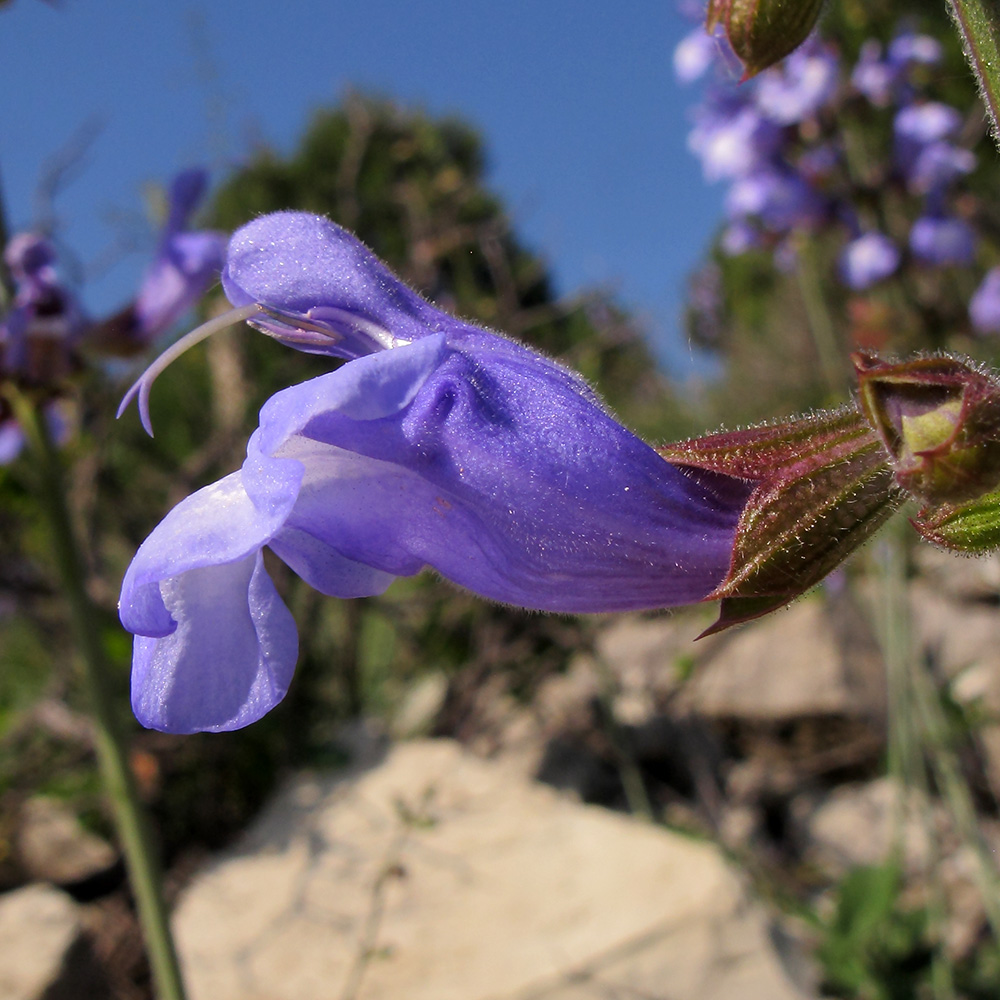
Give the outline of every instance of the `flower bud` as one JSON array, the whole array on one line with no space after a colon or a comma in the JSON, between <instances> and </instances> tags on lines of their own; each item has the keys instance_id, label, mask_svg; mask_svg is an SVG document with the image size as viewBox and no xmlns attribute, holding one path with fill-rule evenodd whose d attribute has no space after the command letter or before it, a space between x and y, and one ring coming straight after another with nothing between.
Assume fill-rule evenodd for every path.
<instances>
[{"instance_id":1,"label":"flower bud","mask_svg":"<svg viewBox=\"0 0 1000 1000\"><path fill-rule=\"evenodd\" d=\"M816 25L824 0L709 0L705 27L710 32L722 24L730 45L744 65L744 81L780 61L803 42Z\"/></svg>"},{"instance_id":2,"label":"flower bud","mask_svg":"<svg viewBox=\"0 0 1000 1000\"><path fill-rule=\"evenodd\" d=\"M901 363L884 362L872 353L860 352L852 356L859 380L861 408L888 452L898 486L929 505L959 504L982 497L1000 486L1000 382L964 361L949 357L922 358Z\"/></svg>"}]
</instances>

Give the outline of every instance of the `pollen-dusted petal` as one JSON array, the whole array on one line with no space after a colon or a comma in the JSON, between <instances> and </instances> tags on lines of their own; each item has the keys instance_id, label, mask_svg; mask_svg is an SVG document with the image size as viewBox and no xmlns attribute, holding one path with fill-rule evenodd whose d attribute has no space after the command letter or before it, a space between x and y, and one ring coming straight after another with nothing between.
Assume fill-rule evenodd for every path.
<instances>
[{"instance_id":1,"label":"pollen-dusted petal","mask_svg":"<svg viewBox=\"0 0 1000 1000\"><path fill-rule=\"evenodd\" d=\"M136 635L132 676L132 706L141 724L163 731L181 733L236 730L258 719L282 700L289 686L297 657L297 637L295 623L264 569L262 553L258 550L239 561L188 570L161 583L161 591L167 612L178 622L175 632L159 638Z\"/></svg>"}]
</instances>

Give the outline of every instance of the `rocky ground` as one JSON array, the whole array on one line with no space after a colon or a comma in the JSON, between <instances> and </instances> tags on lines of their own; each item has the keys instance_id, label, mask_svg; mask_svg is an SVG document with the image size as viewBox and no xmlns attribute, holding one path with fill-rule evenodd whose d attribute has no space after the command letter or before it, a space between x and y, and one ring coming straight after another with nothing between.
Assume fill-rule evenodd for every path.
<instances>
[{"instance_id":1,"label":"rocky ground","mask_svg":"<svg viewBox=\"0 0 1000 1000\"><path fill-rule=\"evenodd\" d=\"M698 614L616 617L603 621L593 647L524 698L503 674L424 675L388 723L362 723L341 735L354 754L347 771L294 775L228 853L209 858L191 856L170 873L177 932L193 998L275 1000L413 998L417 1000L581 1000L600 997L773 1000L850 994L815 954L850 872L899 857L902 902L939 905L943 952L961 964L989 938L978 846L1000 843L994 797L1000 776L1000 578L997 562L956 560L925 552L910 595L915 646L950 707L968 724L954 750L976 826L973 839L940 786L907 793L887 774L887 674L872 622L876 597L861 587L829 588L760 623L692 644L706 620ZM31 881L0 896L0 998L141 998L141 954L114 852L49 799L25 803L13 843L18 865Z\"/></svg>"}]
</instances>

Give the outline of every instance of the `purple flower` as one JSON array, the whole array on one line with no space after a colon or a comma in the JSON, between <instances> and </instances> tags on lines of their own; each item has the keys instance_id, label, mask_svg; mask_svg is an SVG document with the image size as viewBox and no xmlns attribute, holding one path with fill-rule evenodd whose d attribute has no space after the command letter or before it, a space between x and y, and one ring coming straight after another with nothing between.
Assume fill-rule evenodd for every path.
<instances>
[{"instance_id":1,"label":"purple flower","mask_svg":"<svg viewBox=\"0 0 1000 1000\"><path fill-rule=\"evenodd\" d=\"M910 91L907 85L908 71L913 64L931 65L940 61L942 54L941 44L933 37L905 32L896 36L889 45L886 58L882 59L882 45L877 41L871 38L862 45L858 60L852 72L851 82L856 89L867 97L872 104L881 107L887 107L895 100L905 100Z\"/></svg>"},{"instance_id":2,"label":"purple flower","mask_svg":"<svg viewBox=\"0 0 1000 1000\"><path fill-rule=\"evenodd\" d=\"M124 626L134 633L133 706L143 725L179 732L232 730L254 721L280 701L289 685L297 653L296 627L265 571L261 550L267 546L310 584L326 594L344 598L381 593L393 579L429 568L492 600L550 611L589 612L674 605L704 599L728 572L736 524L750 489L744 481L716 474L685 475L612 419L587 385L569 371L516 343L446 315L405 286L353 237L323 217L280 212L254 221L233 235L223 275L223 288L242 316L294 348L351 359L338 370L277 393L264 406L241 469L179 503L143 544L125 576L119 609Z\"/></svg>"},{"instance_id":3,"label":"purple flower","mask_svg":"<svg viewBox=\"0 0 1000 1000\"><path fill-rule=\"evenodd\" d=\"M975 238L971 228L963 219L941 215L925 215L916 220L910 232L910 247L915 257L926 263L942 266L964 266L972 263L975 250Z\"/></svg>"},{"instance_id":4,"label":"purple flower","mask_svg":"<svg viewBox=\"0 0 1000 1000\"><path fill-rule=\"evenodd\" d=\"M961 124L961 115L957 109L939 102L927 102L919 104L911 104L899 110L894 120L894 131L896 143L897 159L904 167L919 154L922 148L929 144L946 140L957 132Z\"/></svg>"},{"instance_id":5,"label":"purple flower","mask_svg":"<svg viewBox=\"0 0 1000 1000\"><path fill-rule=\"evenodd\" d=\"M726 201L726 208L731 218L757 217L765 228L777 233L783 233L796 226L806 225L818 217L821 210L821 201L809 184L793 171L774 167L765 167L736 179L729 191Z\"/></svg>"},{"instance_id":6,"label":"purple flower","mask_svg":"<svg viewBox=\"0 0 1000 1000\"><path fill-rule=\"evenodd\" d=\"M0 323L0 344L3 350L0 360L0 373L38 385L58 381L69 368L73 349L85 326L85 318L74 297L60 281L55 265L56 255L51 243L44 237L34 233L22 233L14 236L6 247L4 257L16 286L12 308Z\"/></svg>"},{"instance_id":7,"label":"purple flower","mask_svg":"<svg viewBox=\"0 0 1000 1000\"><path fill-rule=\"evenodd\" d=\"M941 43L934 37L906 31L898 35L890 42L888 50L888 58L892 64L901 68L905 68L912 64L934 65L941 61L943 53Z\"/></svg>"},{"instance_id":8,"label":"purple flower","mask_svg":"<svg viewBox=\"0 0 1000 1000\"><path fill-rule=\"evenodd\" d=\"M781 129L774 123L765 119L754 106L733 95L719 96L698 109L696 123L688 138L688 146L700 159L706 180L713 181L738 177L752 170L778 149L781 143Z\"/></svg>"},{"instance_id":9,"label":"purple flower","mask_svg":"<svg viewBox=\"0 0 1000 1000\"><path fill-rule=\"evenodd\" d=\"M979 334L993 334L1000 333L1000 267L995 267L988 272L972 297L969 304L969 313L973 328Z\"/></svg>"},{"instance_id":10,"label":"purple flower","mask_svg":"<svg viewBox=\"0 0 1000 1000\"><path fill-rule=\"evenodd\" d=\"M970 150L955 146L946 141L934 141L920 148L915 157L903 166L909 189L915 193L926 194L940 191L954 180L975 170L976 160L975 154Z\"/></svg>"},{"instance_id":11,"label":"purple flower","mask_svg":"<svg viewBox=\"0 0 1000 1000\"><path fill-rule=\"evenodd\" d=\"M677 45L674 51L673 58L675 75L679 81L686 84L691 83L703 76L717 59L719 41L705 31L704 27L698 27L683 38Z\"/></svg>"},{"instance_id":12,"label":"purple flower","mask_svg":"<svg viewBox=\"0 0 1000 1000\"><path fill-rule=\"evenodd\" d=\"M900 252L891 239L880 232L868 232L852 240L842 251L839 262L839 268L842 279L847 286L854 290L863 290L894 273L900 264Z\"/></svg>"},{"instance_id":13,"label":"purple flower","mask_svg":"<svg viewBox=\"0 0 1000 1000\"><path fill-rule=\"evenodd\" d=\"M756 105L765 117L780 125L796 124L812 116L831 99L836 90L838 81L838 61L836 55L826 46L815 42L805 44L793 52L779 67L761 74L756 90Z\"/></svg>"},{"instance_id":14,"label":"purple flower","mask_svg":"<svg viewBox=\"0 0 1000 1000\"><path fill-rule=\"evenodd\" d=\"M134 301L106 321L93 327L88 336L94 345L111 353L128 354L140 350L168 331L198 300L219 277L223 261L226 239L223 233L211 231L187 231L190 219L204 195L207 185L207 173L200 169L189 169L178 174L169 186L167 218L160 236L155 256L146 270Z\"/></svg>"},{"instance_id":15,"label":"purple flower","mask_svg":"<svg viewBox=\"0 0 1000 1000\"><path fill-rule=\"evenodd\" d=\"M851 82L855 89L865 96L873 104L879 107L888 107L892 102L894 89L898 79L899 71L896 66L882 58L882 46L876 39L869 39L863 43L858 58L851 75Z\"/></svg>"},{"instance_id":16,"label":"purple flower","mask_svg":"<svg viewBox=\"0 0 1000 1000\"><path fill-rule=\"evenodd\" d=\"M720 238L720 247L727 256L737 256L758 248L762 245L761 234L757 229L744 220L737 220L726 227L723 231Z\"/></svg>"},{"instance_id":17,"label":"purple flower","mask_svg":"<svg viewBox=\"0 0 1000 1000\"><path fill-rule=\"evenodd\" d=\"M222 233L209 231L186 232L191 217L202 199L207 186L207 173L199 169L191 169L177 175L171 185L168 198L168 214L154 259L145 274L134 304L137 333L145 343L149 343L167 330L185 314L218 277L222 267L226 238Z\"/></svg>"}]
</instances>

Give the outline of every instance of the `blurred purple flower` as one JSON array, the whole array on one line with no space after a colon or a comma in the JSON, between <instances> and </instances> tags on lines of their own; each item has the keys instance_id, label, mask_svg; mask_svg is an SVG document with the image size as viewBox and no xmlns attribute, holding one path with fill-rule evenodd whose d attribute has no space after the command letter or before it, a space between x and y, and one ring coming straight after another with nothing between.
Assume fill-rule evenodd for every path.
<instances>
[{"instance_id":1,"label":"blurred purple flower","mask_svg":"<svg viewBox=\"0 0 1000 1000\"><path fill-rule=\"evenodd\" d=\"M882 46L876 39L868 39L861 47L858 60L852 71L851 82L855 89L865 96L872 104L881 107L887 107L892 103L894 90L898 77L898 68L882 58Z\"/></svg>"},{"instance_id":2,"label":"blurred purple flower","mask_svg":"<svg viewBox=\"0 0 1000 1000\"><path fill-rule=\"evenodd\" d=\"M134 301L113 317L92 329L90 336L97 347L112 353L133 353L143 348L168 331L199 299L219 277L226 241L225 234L212 231L187 231L190 220L207 189L207 173L199 168L180 172L171 183L168 195L168 211L153 261L146 270Z\"/></svg>"},{"instance_id":3,"label":"blurred purple flower","mask_svg":"<svg viewBox=\"0 0 1000 1000\"><path fill-rule=\"evenodd\" d=\"M236 233L229 247L222 285L240 315L294 348L351 359L336 371L279 392L264 405L242 469L192 495L175 508L143 544L125 575L120 605L121 620L134 634L133 707L143 725L178 732L233 730L252 722L282 700L297 657L296 627L263 567L265 545L315 588L337 597L380 594L396 576L409 576L427 567L487 598L546 611L584 612L667 606L702 600L728 573L736 524L750 491L747 483L727 476L682 473L612 419L589 387L574 374L522 346L446 315L409 289L350 235L326 219L297 212L260 217Z\"/></svg>"},{"instance_id":4,"label":"blurred purple flower","mask_svg":"<svg viewBox=\"0 0 1000 1000\"><path fill-rule=\"evenodd\" d=\"M955 146L946 141L934 141L920 148L915 157L907 163L902 165L909 189L915 193L927 194L939 191L958 178L972 172L977 164L975 154L970 150Z\"/></svg>"},{"instance_id":5,"label":"blurred purple flower","mask_svg":"<svg viewBox=\"0 0 1000 1000\"><path fill-rule=\"evenodd\" d=\"M906 83L909 68L915 64L931 65L940 61L942 54L940 43L932 37L905 31L895 37L889 45L886 57L882 57L882 46L877 40L869 39L862 46L851 77L852 85L877 107L887 107L895 101L905 101L911 92Z\"/></svg>"},{"instance_id":6,"label":"blurred purple flower","mask_svg":"<svg viewBox=\"0 0 1000 1000\"><path fill-rule=\"evenodd\" d=\"M975 238L971 227L963 220L956 217L935 214L921 216L915 222L910 233L910 248L916 258L926 263L943 266L964 266L972 263L975 250Z\"/></svg>"},{"instance_id":7,"label":"blurred purple flower","mask_svg":"<svg viewBox=\"0 0 1000 1000\"><path fill-rule=\"evenodd\" d=\"M993 334L1000 333L1000 267L995 267L988 272L970 300L969 313L972 325L976 332L982 334Z\"/></svg>"},{"instance_id":8,"label":"blurred purple flower","mask_svg":"<svg viewBox=\"0 0 1000 1000\"><path fill-rule=\"evenodd\" d=\"M707 33L703 26L695 29L683 38L675 48L673 56L674 72L678 80L685 84L691 83L703 76L715 61L718 55L719 42L715 37Z\"/></svg>"},{"instance_id":9,"label":"blurred purple flower","mask_svg":"<svg viewBox=\"0 0 1000 1000\"><path fill-rule=\"evenodd\" d=\"M904 69L911 64L935 65L941 61L943 54L941 43L934 37L915 33L908 31L904 31L896 36L890 43L888 49L888 58L891 64Z\"/></svg>"},{"instance_id":10,"label":"blurred purple flower","mask_svg":"<svg viewBox=\"0 0 1000 1000\"><path fill-rule=\"evenodd\" d=\"M800 175L810 182L823 180L831 174L840 164L840 153L834 144L829 142L806 149L797 160L796 167Z\"/></svg>"},{"instance_id":11,"label":"blurred purple flower","mask_svg":"<svg viewBox=\"0 0 1000 1000\"><path fill-rule=\"evenodd\" d=\"M904 167L918 156L924 146L951 138L959 129L962 119L958 109L939 102L912 103L900 110L895 116L894 127L897 161Z\"/></svg>"},{"instance_id":12,"label":"blurred purple flower","mask_svg":"<svg viewBox=\"0 0 1000 1000\"><path fill-rule=\"evenodd\" d=\"M756 228L744 220L738 220L725 227L720 238L720 249L728 256L737 256L760 247L762 243L761 234Z\"/></svg>"},{"instance_id":13,"label":"blurred purple flower","mask_svg":"<svg viewBox=\"0 0 1000 1000\"><path fill-rule=\"evenodd\" d=\"M814 40L795 50L780 66L762 73L758 78L755 96L757 107L766 118L780 125L796 124L810 117L831 100L837 89L839 73L838 59L830 48Z\"/></svg>"},{"instance_id":14,"label":"blurred purple flower","mask_svg":"<svg viewBox=\"0 0 1000 1000\"><path fill-rule=\"evenodd\" d=\"M4 347L0 362L0 373L36 385L58 380L68 370L73 349L84 328L86 320L74 297L61 282L55 266L56 254L49 240L35 233L21 233L14 236L6 247L4 256L15 285L15 293L12 307L0 323L0 343Z\"/></svg>"},{"instance_id":15,"label":"blurred purple flower","mask_svg":"<svg viewBox=\"0 0 1000 1000\"><path fill-rule=\"evenodd\" d=\"M792 170L769 166L747 174L735 180L728 193L725 205L730 218L756 217L766 229L776 233L783 233L795 227L807 225L819 217L822 207L821 200L811 186Z\"/></svg>"},{"instance_id":16,"label":"blurred purple flower","mask_svg":"<svg viewBox=\"0 0 1000 1000\"><path fill-rule=\"evenodd\" d=\"M839 262L839 270L842 279L847 286L856 291L863 290L893 274L899 266L901 256L899 250L890 238L879 232L867 232L852 240L842 251Z\"/></svg>"},{"instance_id":17,"label":"blurred purple flower","mask_svg":"<svg viewBox=\"0 0 1000 1000\"><path fill-rule=\"evenodd\" d=\"M781 129L774 123L764 119L756 108L735 95L717 96L696 111L696 123L688 138L688 146L701 161L705 178L709 181L738 177L752 170L781 146Z\"/></svg>"}]
</instances>

